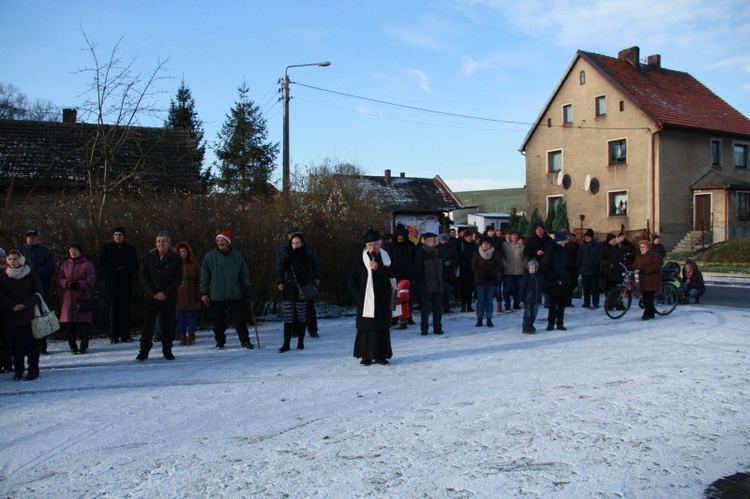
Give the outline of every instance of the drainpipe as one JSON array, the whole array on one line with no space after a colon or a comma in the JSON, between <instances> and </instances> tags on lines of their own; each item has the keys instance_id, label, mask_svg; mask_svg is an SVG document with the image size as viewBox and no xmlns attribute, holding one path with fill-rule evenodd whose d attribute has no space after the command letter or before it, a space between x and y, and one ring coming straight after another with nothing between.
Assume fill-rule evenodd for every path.
<instances>
[{"instance_id":1,"label":"drainpipe","mask_svg":"<svg viewBox=\"0 0 750 499\"><path fill-rule=\"evenodd\" d=\"M655 208L655 193L656 195L655 181L656 177L655 172L656 155L655 154L655 143L656 135L660 133L663 129L663 124L659 124L655 132L651 134L651 145L650 178L651 190L650 211L651 219L653 222L653 231L661 234L660 217L657 220Z\"/></svg>"},{"instance_id":2,"label":"drainpipe","mask_svg":"<svg viewBox=\"0 0 750 499\"><path fill-rule=\"evenodd\" d=\"M724 243L729 241L728 233L729 227L729 188L725 187L724 189L725 209L724 232Z\"/></svg>"}]
</instances>

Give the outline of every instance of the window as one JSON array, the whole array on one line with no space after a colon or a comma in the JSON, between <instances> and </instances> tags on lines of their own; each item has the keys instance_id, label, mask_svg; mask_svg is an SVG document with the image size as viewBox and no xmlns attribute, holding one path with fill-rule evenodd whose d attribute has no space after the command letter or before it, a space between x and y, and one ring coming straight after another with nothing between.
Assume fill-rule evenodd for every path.
<instances>
[{"instance_id":1,"label":"window","mask_svg":"<svg viewBox=\"0 0 750 499\"><path fill-rule=\"evenodd\" d=\"M711 166L721 166L721 140L711 139Z\"/></svg>"},{"instance_id":2,"label":"window","mask_svg":"<svg viewBox=\"0 0 750 499\"><path fill-rule=\"evenodd\" d=\"M547 156L547 173L556 173L562 171L562 150L556 150L554 151L548 151Z\"/></svg>"},{"instance_id":3,"label":"window","mask_svg":"<svg viewBox=\"0 0 750 499\"><path fill-rule=\"evenodd\" d=\"M737 192L738 210L738 218L745 219L750 219L750 192Z\"/></svg>"},{"instance_id":4,"label":"window","mask_svg":"<svg viewBox=\"0 0 750 499\"><path fill-rule=\"evenodd\" d=\"M616 192L609 192L609 216L628 216L628 195L627 191L620 191Z\"/></svg>"},{"instance_id":5,"label":"window","mask_svg":"<svg viewBox=\"0 0 750 499\"><path fill-rule=\"evenodd\" d=\"M558 208L562 203L563 201L563 196L550 196L548 197L547 198L547 214L549 214L550 210Z\"/></svg>"},{"instance_id":6,"label":"window","mask_svg":"<svg viewBox=\"0 0 750 499\"><path fill-rule=\"evenodd\" d=\"M585 83L585 71L581 70L579 74L579 79L580 85L584 85Z\"/></svg>"},{"instance_id":7,"label":"window","mask_svg":"<svg viewBox=\"0 0 750 499\"><path fill-rule=\"evenodd\" d=\"M568 104L570 105L564 105L562 109L563 119L563 124L572 124L573 120L573 112L572 105Z\"/></svg>"},{"instance_id":8,"label":"window","mask_svg":"<svg viewBox=\"0 0 750 499\"><path fill-rule=\"evenodd\" d=\"M624 101L620 101L619 104L619 111L624 113L625 105Z\"/></svg>"},{"instance_id":9,"label":"window","mask_svg":"<svg viewBox=\"0 0 750 499\"><path fill-rule=\"evenodd\" d=\"M617 140L608 142L609 160L609 165L614 165L623 164L627 163L626 144L626 140L624 139Z\"/></svg>"},{"instance_id":10,"label":"window","mask_svg":"<svg viewBox=\"0 0 750 499\"><path fill-rule=\"evenodd\" d=\"M596 98L595 102L596 108L596 115L597 117L601 116L605 116L607 112L606 107L606 96L601 96Z\"/></svg>"},{"instance_id":11,"label":"window","mask_svg":"<svg viewBox=\"0 0 750 499\"><path fill-rule=\"evenodd\" d=\"M735 168L747 168L748 164L748 145L744 144L734 144L734 164Z\"/></svg>"}]
</instances>

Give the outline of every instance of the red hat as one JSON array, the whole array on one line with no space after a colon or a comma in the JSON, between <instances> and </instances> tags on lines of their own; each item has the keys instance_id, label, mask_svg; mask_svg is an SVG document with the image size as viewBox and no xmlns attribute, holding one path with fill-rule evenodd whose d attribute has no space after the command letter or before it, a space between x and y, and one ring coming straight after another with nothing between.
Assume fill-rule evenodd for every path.
<instances>
[{"instance_id":1,"label":"red hat","mask_svg":"<svg viewBox=\"0 0 750 499\"><path fill-rule=\"evenodd\" d=\"M216 235L216 239L220 238L225 239L231 246L231 241L232 235L230 231L226 230L220 232Z\"/></svg>"}]
</instances>

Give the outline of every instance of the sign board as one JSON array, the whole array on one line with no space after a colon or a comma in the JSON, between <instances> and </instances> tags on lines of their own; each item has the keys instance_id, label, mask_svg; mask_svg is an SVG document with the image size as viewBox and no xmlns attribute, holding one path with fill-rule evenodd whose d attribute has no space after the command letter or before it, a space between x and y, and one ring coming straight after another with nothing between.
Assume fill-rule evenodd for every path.
<instances>
[{"instance_id":1,"label":"sign board","mask_svg":"<svg viewBox=\"0 0 750 499\"><path fill-rule=\"evenodd\" d=\"M419 239L419 235L423 234L427 232L431 232L436 234L440 234L440 223L437 215L398 215L394 217L394 227L401 223L406 227L409 234L409 239L416 244Z\"/></svg>"}]
</instances>

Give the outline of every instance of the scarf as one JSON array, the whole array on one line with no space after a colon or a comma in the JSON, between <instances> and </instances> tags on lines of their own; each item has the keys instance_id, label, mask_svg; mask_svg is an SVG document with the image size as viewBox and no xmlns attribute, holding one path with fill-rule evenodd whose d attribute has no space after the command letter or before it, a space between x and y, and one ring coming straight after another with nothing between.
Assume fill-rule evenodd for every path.
<instances>
[{"instance_id":1,"label":"scarf","mask_svg":"<svg viewBox=\"0 0 750 499\"><path fill-rule=\"evenodd\" d=\"M478 251L480 255L483 259L487 260L491 259L495 249L494 247L490 247L490 249L486 251L480 246L478 249Z\"/></svg>"},{"instance_id":2,"label":"scarf","mask_svg":"<svg viewBox=\"0 0 750 499\"><path fill-rule=\"evenodd\" d=\"M368 273L365 294L365 298L362 317L367 318L375 318L375 297L373 280L372 269L369 264L370 262L370 258L365 248L362 255L363 261ZM380 253L384 267L390 267L391 261L387 252L381 249Z\"/></svg>"},{"instance_id":3,"label":"scarf","mask_svg":"<svg viewBox=\"0 0 750 499\"><path fill-rule=\"evenodd\" d=\"M29 274L31 270L28 265L24 265L19 268L12 268L8 266L5 270L9 278L19 280L23 278Z\"/></svg>"}]
</instances>

